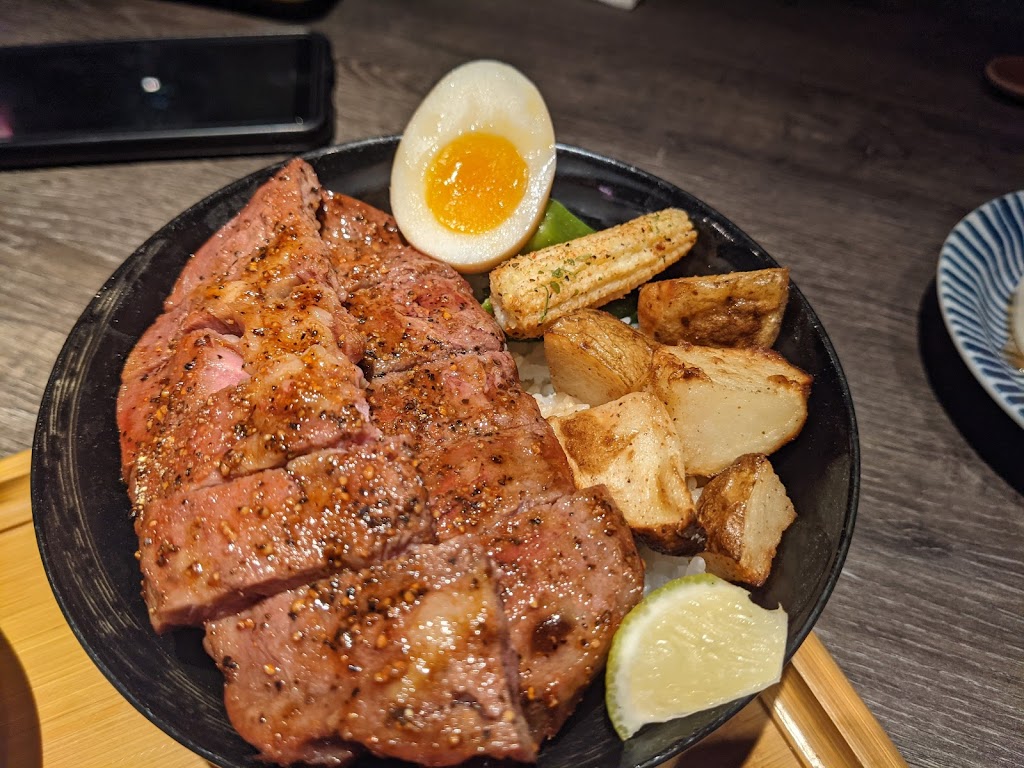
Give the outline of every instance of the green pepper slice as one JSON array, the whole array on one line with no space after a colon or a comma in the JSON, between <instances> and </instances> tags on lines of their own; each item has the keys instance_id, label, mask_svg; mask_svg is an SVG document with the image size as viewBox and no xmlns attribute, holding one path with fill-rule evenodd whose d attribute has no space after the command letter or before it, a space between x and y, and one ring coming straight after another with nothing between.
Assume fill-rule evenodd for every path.
<instances>
[{"instance_id":1,"label":"green pepper slice","mask_svg":"<svg viewBox=\"0 0 1024 768\"><path fill-rule=\"evenodd\" d=\"M540 224L521 252L526 253L534 251L581 237L592 233L596 231L572 213L562 204L551 197L548 202Z\"/></svg>"}]
</instances>

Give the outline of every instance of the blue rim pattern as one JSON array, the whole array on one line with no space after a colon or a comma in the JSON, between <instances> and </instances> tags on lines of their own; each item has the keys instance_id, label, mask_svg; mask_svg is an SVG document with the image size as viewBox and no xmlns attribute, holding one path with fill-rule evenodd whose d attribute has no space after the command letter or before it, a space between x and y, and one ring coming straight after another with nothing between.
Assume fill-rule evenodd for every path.
<instances>
[{"instance_id":1,"label":"blue rim pattern","mask_svg":"<svg viewBox=\"0 0 1024 768\"><path fill-rule=\"evenodd\" d=\"M990 201L969 214L956 225L943 244L938 262L937 285L939 304L945 324L961 357L986 391L1020 426L1024 428L1024 372L1012 365L1008 353L1010 342L1009 310L1018 283L1024 278L1024 191L1017 191Z\"/></svg>"}]
</instances>

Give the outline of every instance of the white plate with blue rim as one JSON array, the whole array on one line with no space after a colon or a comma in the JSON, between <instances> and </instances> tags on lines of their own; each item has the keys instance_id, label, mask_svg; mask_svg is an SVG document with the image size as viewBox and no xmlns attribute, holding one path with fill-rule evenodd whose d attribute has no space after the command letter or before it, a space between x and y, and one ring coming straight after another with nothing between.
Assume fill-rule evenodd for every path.
<instances>
[{"instance_id":1,"label":"white plate with blue rim","mask_svg":"<svg viewBox=\"0 0 1024 768\"><path fill-rule=\"evenodd\" d=\"M1013 311L1024 311L1024 307L1014 310L1014 295L1024 276L1024 191L1017 191L989 201L966 216L951 231L941 249L937 272L937 289L940 308L946 326L961 357L986 391L1014 421L1024 428L1024 356L1014 343L1011 328Z\"/></svg>"}]
</instances>

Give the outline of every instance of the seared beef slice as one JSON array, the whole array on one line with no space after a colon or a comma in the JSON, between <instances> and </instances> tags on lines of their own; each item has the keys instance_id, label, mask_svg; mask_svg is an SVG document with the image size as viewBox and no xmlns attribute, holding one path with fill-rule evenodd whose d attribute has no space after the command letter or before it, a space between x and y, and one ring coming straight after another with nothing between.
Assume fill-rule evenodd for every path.
<instances>
[{"instance_id":1,"label":"seared beef slice","mask_svg":"<svg viewBox=\"0 0 1024 768\"><path fill-rule=\"evenodd\" d=\"M316 450L370 442L379 434L369 421L369 410L358 367L316 345L300 355L282 355L262 366L250 377L242 370L224 370L231 361L228 353L206 334L183 366L177 381L164 387L162 398L167 402L153 415L146 439L139 443L134 463L128 474L129 492L138 511L149 503L197 487L210 486L265 469L280 467L292 458ZM230 382L232 376L241 380L202 397L202 381L215 377L217 382ZM211 346L218 346L213 355L202 352ZM182 355L176 354L171 361L179 361Z\"/></svg>"},{"instance_id":2,"label":"seared beef slice","mask_svg":"<svg viewBox=\"0 0 1024 768\"><path fill-rule=\"evenodd\" d=\"M301 159L295 158L266 183L260 186L243 209L208 240L194 255L183 270L165 304L165 309L172 309L188 302L193 290L200 286L208 285L223 277L237 274L239 265L284 232L295 233L316 232L320 229L315 217L320 203L320 185L313 169Z\"/></svg>"},{"instance_id":3,"label":"seared beef slice","mask_svg":"<svg viewBox=\"0 0 1024 768\"><path fill-rule=\"evenodd\" d=\"M378 284L390 265L402 262L406 247L393 218L382 211L353 198L325 190L322 194L319 216L321 223L321 236L330 249L339 287L348 293Z\"/></svg>"},{"instance_id":4,"label":"seared beef slice","mask_svg":"<svg viewBox=\"0 0 1024 768\"><path fill-rule=\"evenodd\" d=\"M596 487L535 506L524 505L512 514L477 520L475 539L484 545L497 566L500 592L508 620L511 644L519 656L519 683L524 710L538 740L554 735L574 709L586 686L605 664L613 635L627 612L641 599L643 584L643 566L627 524L603 487ZM442 537L456 530L439 530Z\"/></svg>"},{"instance_id":5,"label":"seared beef slice","mask_svg":"<svg viewBox=\"0 0 1024 768\"><path fill-rule=\"evenodd\" d=\"M300 270L279 269L286 264L306 259L328 264L326 247L319 241L316 214L319 197L318 182L311 168L299 159L290 163L269 182L260 187L243 210L223 227L193 255L178 278L171 296L165 302L165 311L146 332L129 355L122 376L123 384L117 409L148 407L148 399L132 397L136 381L151 379L173 353L179 338L193 330L206 330L237 335L236 318L216 318L208 306L228 283L244 277L254 284L269 282L275 272L290 272L292 282ZM277 261L278 269L258 270L254 266L268 259ZM176 366L170 373L173 378L181 374Z\"/></svg>"},{"instance_id":6,"label":"seared beef slice","mask_svg":"<svg viewBox=\"0 0 1024 768\"><path fill-rule=\"evenodd\" d=\"M501 431L491 435L460 440L423 454L419 467L428 492L429 506L439 538L445 539L465 533L476 536L484 536L507 515L517 512L522 507L552 501L574 491L568 465L561 448L548 425L541 420L525 426Z\"/></svg>"},{"instance_id":7,"label":"seared beef slice","mask_svg":"<svg viewBox=\"0 0 1024 768\"><path fill-rule=\"evenodd\" d=\"M514 661L508 647L505 621L485 552L474 542L458 538L440 546L421 545L402 557L356 573L349 572L270 598L247 611L207 625L206 647L226 676L226 707L233 726L268 759L283 763L316 760L318 752L333 756L337 749L363 747L376 754L431 765L451 765L479 755L532 761L537 750L517 703Z\"/></svg>"},{"instance_id":8,"label":"seared beef slice","mask_svg":"<svg viewBox=\"0 0 1024 768\"><path fill-rule=\"evenodd\" d=\"M126 479L136 507L194 486L200 487L283 464L295 456L349 441L366 441L377 433L369 427L362 372L356 365L363 355L363 337L338 294L329 248L320 237L317 213L321 193L314 173L303 161L293 161L258 191L242 212L204 245L187 264L162 315L131 353L124 369L117 407Z\"/></svg>"},{"instance_id":9,"label":"seared beef slice","mask_svg":"<svg viewBox=\"0 0 1024 768\"><path fill-rule=\"evenodd\" d=\"M511 356L505 352L490 352L483 354L463 354L424 363L408 370L389 373L369 381L368 396L373 423L386 434L407 436L417 450L426 451L443 448L459 438L490 435L500 430L535 424L541 420L540 411L533 397L523 391Z\"/></svg>"},{"instance_id":10,"label":"seared beef slice","mask_svg":"<svg viewBox=\"0 0 1024 768\"><path fill-rule=\"evenodd\" d=\"M504 336L492 317L482 310L465 280L448 267L419 255L417 259L403 266L390 269L378 284L356 291L346 303L348 310L360 323L366 338L365 355L362 365L368 376L375 377L394 371L402 371L424 363L468 352L482 353L502 350Z\"/></svg>"},{"instance_id":11,"label":"seared beef slice","mask_svg":"<svg viewBox=\"0 0 1024 768\"><path fill-rule=\"evenodd\" d=\"M361 568L398 553L410 543L432 540L432 527L425 509L425 493L407 450L397 442L389 441L337 451L317 452L292 461L286 469L269 470L210 487L191 490L151 504L136 518L144 594L155 630L195 624L242 609L260 598L345 568Z\"/></svg>"}]
</instances>

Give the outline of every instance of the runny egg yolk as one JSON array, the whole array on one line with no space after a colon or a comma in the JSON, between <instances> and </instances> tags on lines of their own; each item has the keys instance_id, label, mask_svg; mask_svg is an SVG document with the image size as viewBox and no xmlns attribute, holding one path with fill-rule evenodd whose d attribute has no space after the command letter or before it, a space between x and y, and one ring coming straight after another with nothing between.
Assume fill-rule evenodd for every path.
<instances>
[{"instance_id":1,"label":"runny egg yolk","mask_svg":"<svg viewBox=\"0 0 1024 768\"><path fill-rule=\"evenodd\" d=\"M513 143L505 137L485 132L470 132L459 136L440 149L428 167L425 174L426 202L437 221L449 229L464 234L482 234L495 228L512 214L524 197L528 179L527 165Z\"/></svg>"}]
</instances>

